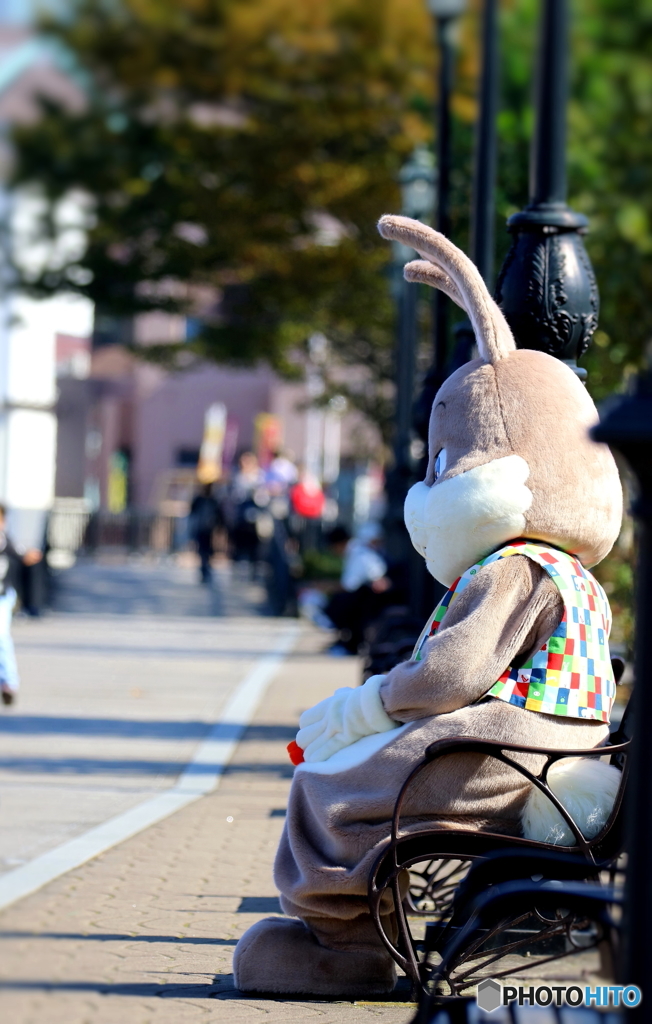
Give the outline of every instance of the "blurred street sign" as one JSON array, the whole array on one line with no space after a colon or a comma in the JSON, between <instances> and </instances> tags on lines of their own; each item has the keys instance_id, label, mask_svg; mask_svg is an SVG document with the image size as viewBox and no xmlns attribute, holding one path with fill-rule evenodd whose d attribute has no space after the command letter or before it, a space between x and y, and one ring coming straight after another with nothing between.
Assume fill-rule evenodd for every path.
<instances>
[{"instance_id":1,"label":"blurred street sign","mask_svg":"<svg viewBox=\"0 0 652 1024\"><path fill-rule=\"evenodd\" d=\"M222 472L222 459L227 419L227 410L224 403L216 402L209 406L205 414L204 431L197 468L197 477L201 484L210 484L220 479Z\"/></svg>"}]
</instances>

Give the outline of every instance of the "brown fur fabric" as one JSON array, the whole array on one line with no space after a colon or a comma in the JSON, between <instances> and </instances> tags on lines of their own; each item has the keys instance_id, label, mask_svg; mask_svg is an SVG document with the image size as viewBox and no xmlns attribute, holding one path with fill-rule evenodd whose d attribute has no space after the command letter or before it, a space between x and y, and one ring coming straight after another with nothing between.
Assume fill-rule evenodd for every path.
<instances>
[{"instance_id":1,"label":"brown fur fabric","mask_svg":"<svg viewBox=\"0 0 652 1024\"><path fill-rule=\"evenodd\" d=\"M436 396L431 417L429 437L430 461L426 483L432 484L436 455L445 447L448 461L438 483L495 459L514 454L521 456L531 469L527 484L533 495L533 503L526 515L525 537L546 541L577 555L584 565L591 566L605 558L618 536L622 515L622 492L617 469L608 447L590 441L588 430L598 418L593 402L578 378L561 362L541 352L518 350L494 365L475 359L450 376Z\"/></svg>"},{"instance_id":2,"label":"brown fur fabric","mask_svg":"<svg viewBox=\"0 0 652 1024\"><path fill-rule=\"evenodd\" d=\"M526 657L537 643L551 634L562 616L559 594L540 567L521 555L485 566L450 609L421 663L400 665L389 673L381 692L387 713L412 725L361 765L331 776L297 769L291 791L286 825L275 863L275 879L285 913L302 918L325 945L336 948L354 938L361 949L379 941L372 930L366 899L368 875L373 862L388 835L395 798L403 781L431 742L444 737L469 736L559 748L592 747L604 741L608 731L603 724L538 714L493 699L474 704L516 656ZM452 756L435 763L430 771L424 772L407 802L405 827L416 827L425 820L451 826L518 832L520 815L528 788L512 768L482 757Z\"/></svg>"},{"instance_id":3,"label":"brown fur fabric","mask_svg":"<svg viewBox=\"0 0 652 1024\"><path fill-rule=\"evenodd\" d=\"M472 321L481 358L462 367L443 384L433 406L429 443L430 463L425 483L433 485L435 460L442 447L447 449L447 466L440 482L495 459L514 454L523 457L531 470L527 485L535 496L526 523L526 537L549 542L577 555L587 567L602 561L617 539L622 516L622 494L616 467L608 447L591 442L587 431L598 420L594 404L575 374L560 361L541 352L518 350L505 320L471 261L444 236L418 221L396 215L384 215L377 226L381 235L415 249L427 259L409 263L404 271L408 280L421 281L443 290L466 311Z\"/></svg>"},{"instance_id":4,"label":"brown fur fabric","mask_svg":"<svg viewBox=\"0 0 652 1024\"><path fill-rule=\"evenodd\" d=\"M416 250L432 264L430 271L424 262L407 265L408 279L424 281L443 290L466 311L473 325L482 357L488 361L497 362L515 349L515 343L510 329L503 315L490 295L478 270L468 257L442 234L413 219L396 215L385 215L379 219L378 230L384 238L395 240ZM408 272L415 269L413 278Z\"/></svg>"},{"instance_id":5,"label":"brown fur fabric","mask_svg":"<svg viewBox=\"0 0 652 1024\"><path fill-rule=\"evenodd\" d=\"M284 912L305 922L261 922L243 936L236 951L236 975L249 990L271 989L285 993L315 991L334 996L356 976L368 971L372 984L390 985L392 965L372 925L366 898L369 870L388 836L394 804L401 785L432 742L445 737L467 736L557 749L594 747L605 741L609 729L603 723L539 714L484 696L508 665L520 664L550 636L561 619L563 604L557 588L542 568L525 556L515 555L483 567L450 607L436 635L426 643L422 662L400 664L388 674L379 691L384 708L404 728L360 740L369 756L356 765L355 743L345 759L298 767L293 781L285 827L275 863L275 878ZM622 495L616 466L607 447L591 443L587 432L598 416L589 395L569 368L550 356L534 351L517 351L507 323L470 260L439 233L409 218L386 216L378 224L381 234L416 249L425 259L408 265L405 276L441 288L468 311L482 358L465 365L446 381L435 398L430 425L428 487L436 488L460 474L511 455L528 476L519 518L503 520L499 493L490 509L498 526L505 520L508 542L512 528L573 553L589 567L607 555L621 528ZM478 755L453 755L435 762L420 777L406 801L403 828L419 828L425 820L439 827L483 828L517 834L529 786L511 767ZM482 512L474 522L473 495L463 498L469 518L452 515L457 561L467 569L477 560ZM435 459L446 448L445 470L435 482Z\"/></svg>"},{"instance_id":6,"label":"brown fur fabric","mask_svg":"<svg viewBox=\"0 0 652 1024\"><path fill-rule=\"evenodd\" d=\"M391 993L396 981L396 973L393 962L385 951L377 948L347 949L329 949L320 944L314 934L301 921L279 918L267 918L251 927L239 942L234 957L234 980L237 988L246 993L288 993L335 998L361 998Z\"/></svg>"}]
</instances>

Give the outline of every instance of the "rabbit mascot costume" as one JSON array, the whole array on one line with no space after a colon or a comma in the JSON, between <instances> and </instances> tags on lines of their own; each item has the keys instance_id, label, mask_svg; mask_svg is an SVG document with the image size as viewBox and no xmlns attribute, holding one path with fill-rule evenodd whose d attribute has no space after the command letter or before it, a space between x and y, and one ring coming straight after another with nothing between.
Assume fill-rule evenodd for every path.
<instances>
[{"instance_id":1,"label":"rabbit mascot costume","mask_svg":"<svg viewBox=\"0 0 652 1024\"><path fill-rule=\"evenodd\" d=\"M417 251L422 258L407 265L405 278L440 288L469 315L480 355L448 377L434 400L429 430L429 464L426 479L411 488L404 507L407 530L433 576L450 588L425 628L412 659L354 689L344 687L302 715L296 741L305 758L295 771L285 828L276 858L275 877L286 916L260 920L239 939L234 960L235 985L242 991L342 997L390 993L396 981L394 963L382 945L369 914L366 893L371 866L388 837L394 804L402 783L433 741L448 737L471 737L556 748L592 748L605 742L615 689L608 648L610 613L605 594L587 570L607 555L620 531L623 492L610 450L589 440L589 429L597 420L596 407L576 375L559 360L535 350L517 350L510 329L472 262L446 238L417 220L385 215L378 224L381 234ZM419 777L405 808L404 827L422 827L425 819L441 826L519 834L529 784L501 762L469 754L442 758Z\"/></svg>"}]
</instances>

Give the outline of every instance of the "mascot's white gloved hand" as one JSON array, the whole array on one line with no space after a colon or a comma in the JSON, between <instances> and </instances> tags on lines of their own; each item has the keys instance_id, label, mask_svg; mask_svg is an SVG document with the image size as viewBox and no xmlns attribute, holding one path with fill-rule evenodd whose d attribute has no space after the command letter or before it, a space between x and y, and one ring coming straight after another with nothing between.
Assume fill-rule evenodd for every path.
<instances>
[{"instance_id":1,"label":"mascot's white gloved hand","mask_svg":"<svg viewBox=\"0 0 652 1024\"><path fill-rule=\"evenodd\" d=\"M365 736L390 730L399 724L388 716L382 704L379 691L384 675L371 676L360 688L344 687L336 690L334 694L303 713L299 721L300 728L296 738L297 745L303 749L305 763L325 761L335 753Z\"/></svg>"}]
</instances>

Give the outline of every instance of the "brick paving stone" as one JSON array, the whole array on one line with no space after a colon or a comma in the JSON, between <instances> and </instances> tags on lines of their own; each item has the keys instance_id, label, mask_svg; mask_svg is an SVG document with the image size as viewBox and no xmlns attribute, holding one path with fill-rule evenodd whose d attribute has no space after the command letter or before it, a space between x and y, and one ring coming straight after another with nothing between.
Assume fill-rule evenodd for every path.
<instances>
[{"instance_id":1,"label":"brick paving stone","mask_svg":"<svg viewBox=\"0 0 652 1024\"><path fill-rule=\"evenodd\" d=\"M412 1006L382 1001L364 1003L247 999L234 990L231 965L236 940L253 922L279 910L271 871L292 775L285 747L294 734L300 712L341 686L359 682L357 659L331 659L323 654L324 636L305 626L297 649L285 660L215 792L53 882L0 914L0 1020L9 1024L183 1024L223 1021L233 1024L366 1024L408 1024L414 1013ZM68 576L61 598L64 613L42 623L19 622L16 629L21 663L28 683L17 712L35 720L51 707L73 730L60 745L66 757L76 750L82 761L93 753L106 763L106 776L72 774L53 780L47 771L20 776L0 758L0 782L15 789L13 808L25 817L25 843L54 845L59 834L78 834L95 821L102 801L109 816L114 806L132 806L175 782L175 770L142 774L141 761L184 761L202 738L201 724L218 710L228 693L230 677L240 679L285 623L251 616L255 587L243 594L221 577L221 606L240 618L216 618L217 597L195 593L191 569L157 567L155 580L144 566L81 566ZM1 736L5 755L39 758L53 749L45 715L45 735ZM591 953L542 970L549 979L595 981L596 959ZM88 593L105 602L102 632L84 612ZM98 737L75 735L75 716L99 722ZM101 665L103 685L87 691L83 680ZM52 809L39 834L32 819L46 804ZM125 759L133 767L120 774L112 771L111 758ZM127 741L120 731L123 718L139 733ZM123 607L109 596L116 585ZM179 704L178 676L187 702ZM4 796L0 812L10 810Z\"/></svg>"},{"instance_id":2,"label":"brick paving stone","mask_svg":"<svg viewBox=\"0 0 652 1024\"><path fill-rule=\"evenodd\" d=\"M238 1024L260 1021L363 1024L366 1020L403 1024L414 1015L410 1005L245 999L233 989L231 962L235 942L251 923L279 910L272 878L272 862L283 824L283 815L292 773L285 749L301 711L330 693L338 685L356 684L360 665L355 659L335 660L322 655L323 636L306 629L296 650L287 659L257 713L217 791L64 876L0 914L0 1017L12 1024L178 1024L217 1020Z\"/></svg>"},{"instance_id":3,"label":"brick paving stone","mask_svg":"<svg viewBox=\"0 0 652 1024\"><path fill-rule=\"evenodd\" d=\"M104 553L90 559L80 559L74 569L57 575L56 606L58 610L76 614L87 614L90 605L97 614L190 616L194 617L248 615L260 612L266 604L265 592L260 582L250 580L249 563L234 564L215 558L212 586L198 586L199 564L197 557L192 552L183 552L176 556L157 556L150 553L138 554Z\"/></svg>"},{"instance_id":4,"label":"brick paving stone","mask_svg":"<svg viewBox=\"0 0 652 1024\"><path fill-rule=\"evenodd\" d=\"M276 639L280 628L270 618L198 619L194 617L136 617L58 614L39 621L20 619L14 629L23 684L16 706L0 710L0 874L173 786L235 686Z\"/></svg>"}]
</instances>

